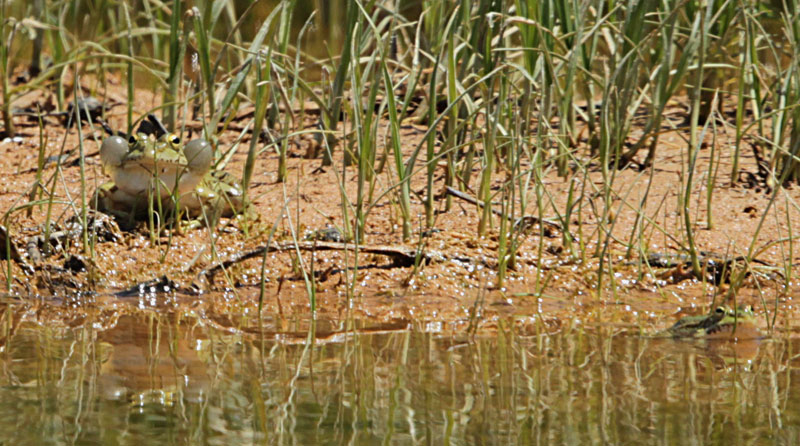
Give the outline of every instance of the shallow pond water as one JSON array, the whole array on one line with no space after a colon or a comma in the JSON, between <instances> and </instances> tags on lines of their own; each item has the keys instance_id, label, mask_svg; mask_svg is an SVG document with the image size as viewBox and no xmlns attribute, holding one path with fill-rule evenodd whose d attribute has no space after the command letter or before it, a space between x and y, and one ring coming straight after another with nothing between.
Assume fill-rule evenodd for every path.
<instances>
[{"instance_id":1,"label":"shallow pond water","mask_svg":"<svg viewBox=\"0 0 800 446\"><path fill-rule=\"evenodd\" d=\"M0 444L297 444L465 444L791 444L800 439L800 402L798 341L787 339L744 342L692 342L647 338L609 327L563 328L553 333L521 337L508 328L490 336L453 335L422 331L413 324L379 328L357 323L318 322L314 328L318 341L312 346L305 342L306 323L266 324L259 330L232 329L185 315L130 312L105 319L91 318L70 327L28 322L2 324L0 362Z\"/></svg>"}]
</instances>

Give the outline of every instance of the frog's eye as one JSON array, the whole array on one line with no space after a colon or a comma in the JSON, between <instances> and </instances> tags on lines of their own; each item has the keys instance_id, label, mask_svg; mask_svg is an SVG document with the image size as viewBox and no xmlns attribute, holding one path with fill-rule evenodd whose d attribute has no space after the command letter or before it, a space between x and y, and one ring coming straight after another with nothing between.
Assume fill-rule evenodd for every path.
<instances>
[{"instance_id":1,"label":"frog's eye","mask_svg":"<svg viewBox=\"0 0 800 446\"><path fill-rule=\"evenodd\" d=\"M715 313L719 314L723 314L723 315L727 313L727 311L724 306L720 306L715 309Z\"/></svg>"},{"instance_id":2,"label":"frog's eye","mask_svg":"<svg viewBox=\"0 0 800 446\"><path fill-rule=\"evenodd\" d=\"M176 135L170 135L169 139L170 143L176 146L180 144L180 138Z\"/></svg>"},{"instance_id":3,"label":"frog's eye","mask_svg":"<svg viewBox=\"0 0 800 446\"><path fill-rule=\"evenodd\" d=\"M129 144L136 144L138 141L137 135L133 134L129 136L128 140Z\"/></svg>"}]
</instances>

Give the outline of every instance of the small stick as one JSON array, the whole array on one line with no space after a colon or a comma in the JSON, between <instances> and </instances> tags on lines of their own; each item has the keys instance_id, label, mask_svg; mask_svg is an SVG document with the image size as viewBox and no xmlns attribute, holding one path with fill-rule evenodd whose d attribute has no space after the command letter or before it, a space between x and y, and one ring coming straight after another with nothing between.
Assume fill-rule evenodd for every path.
<instances>
[{"instance_id":1,"label":"small stick","mask_svg":"<svg viewBox=\"0 0 800 446\"><path fill-rule=\"evenodd\" d=\"M242 253L230 259L224 261L206 269L199 273L198 277L213 275L223 269L246 260L264 255L265 252L286 251L297 249L304 251L323 251L327 250L340 251L348 249L352 250L356 247L351 243L312 241L301 241L295 246L295 242L288 242L259 247ZM412 266L416 260L417 256L426 261L446 261L451 260L466 263L474 263L473 259L468 257L454 256L447 255L437 251L418 251L413 248L401 246L377 245L362 245L357 248L362 253L384 255L392 258L396 266Z\"/></svg>"},{"instance_id":2,"label":"small stick","mask_svg":"<svg viewBox=\"0 0 800 446\"><path fill-rule=\"evenodd\" d=\"M449 186L445 186L446 193L478 206L481 207L485 207L484 203L469 195L453 188ZM547 225L556 229L563 231L562 225L556 222L549 220L541 219L535 216L529 215L518 218L515 223L516 224L525 221ZM496 215L507 218L511 218L501 211L491 208L492 213Z\"/></svg>"}]
</instances>

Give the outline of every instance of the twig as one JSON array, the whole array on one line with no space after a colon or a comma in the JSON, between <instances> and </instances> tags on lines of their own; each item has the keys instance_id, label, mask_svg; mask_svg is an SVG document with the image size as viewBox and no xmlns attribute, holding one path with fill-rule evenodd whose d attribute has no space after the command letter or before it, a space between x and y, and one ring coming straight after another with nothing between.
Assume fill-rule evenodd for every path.
<instances>
[{"instance_id":1,"label":"twig","mask_svg":"<svg viewBox=\"0 0 800 446\"><path fill-rule=\"evenodd\" d=\"M249 259L262 256L265 252L286 251L294 250L296 248L302 251L333 251L354 250L356 246L351 243L328 242L318 241L301 241L295 246L294 242L288 242L272 244L268 246L262 246L242 253L232 258L219 263L200 272L197 277L212 276L222 269ZM362 253L384 255L392 258L394 265L401 267L406 267L414 264L418 255L421 260L429 262L434 261L456 261L464 263L475 263L475 260L469 257L448 255L437 251L418 251L413 248L402 246L376 245L359 245L358 250Z\"/></svg>"},{"instance_id":2,"label":"twig","mask_svg":"<svg viewBox=\"0 0 800 446\"><path fill-rule=\"evenodd\" d=\"M535 216L527 215L519 218L515 221L515 225L521 224L525 224L526 227L536 223L547 225L564 232L563 226L560 223L549 220L541 219ZM485 207L484 203L469 195L449 186L445 186L446 193L478 206L481 207ZM493 214L510 219L506 214L494 208L490 208Z\"/></svg>"}]
</instances>

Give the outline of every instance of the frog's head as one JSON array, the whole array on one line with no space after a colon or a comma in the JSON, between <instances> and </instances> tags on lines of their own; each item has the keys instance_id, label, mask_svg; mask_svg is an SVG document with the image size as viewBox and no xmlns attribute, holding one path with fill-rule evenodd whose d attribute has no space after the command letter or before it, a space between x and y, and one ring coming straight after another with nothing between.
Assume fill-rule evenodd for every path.
<instances>
[{"instance_id":1,"label":"frog's head","mask_svg":"<svg viewBox=\"0 0 800 446\"><path fill-rule=\"evenodd\" d=\"M736 322L751 321L755 318L753 307L751 305L743 306L741 305L734 309L726 307L720 307L716 310L719 312L725 312L719 323L721 325L728 324L732 324Z\"/></svg>"},{"instance_id":2,"label":"frog's head","mask_svg":"<svg viewBox=\"0 0 800 446\"><path fill-rule=\"evenodd\" d=\"M159 169L152 172L156 174L166 173L169 169L179 169L187 166L187 162L182 150L180 138L176 135L172 134L165 134L156 139L151 135L146 135L141 133L131 137L129 143L129 148L125 159L129 162L135 162L147 167L157 167Z\"/></svg>"},{"instance_id":3,"label":"frog's head","mask_svg":"<svg viewBox=\"0 0 800 446\"><path fill-rule=\"evenodd\" d=\"M715 316L719 319L716 323L705 326L703 331L698 334L710 339L720 338L719 339L734 337L738 339L753 339L759 337L760 334L755 324L756 321L754 311L752 306L738 306L737 308L719 307L715 310Z\"/></svg>"},{"instance_id":4,"label":"frog's head","mask_svg":"<svg viewBox=\"0 0 800 446\"><path fill-rule=\"evenodd\" d=\"M721 337L728 336L734 332L734 326L738 337L740 334L740 325L754 327L755 318L752 306L740 306L734 309L724 306L719 306L709 314L683 317L679 320L671 327L664 331L661 335L676 337ZM750 336L757 337L758 329L754 329Z\"/></svg>"}]
</instances>

